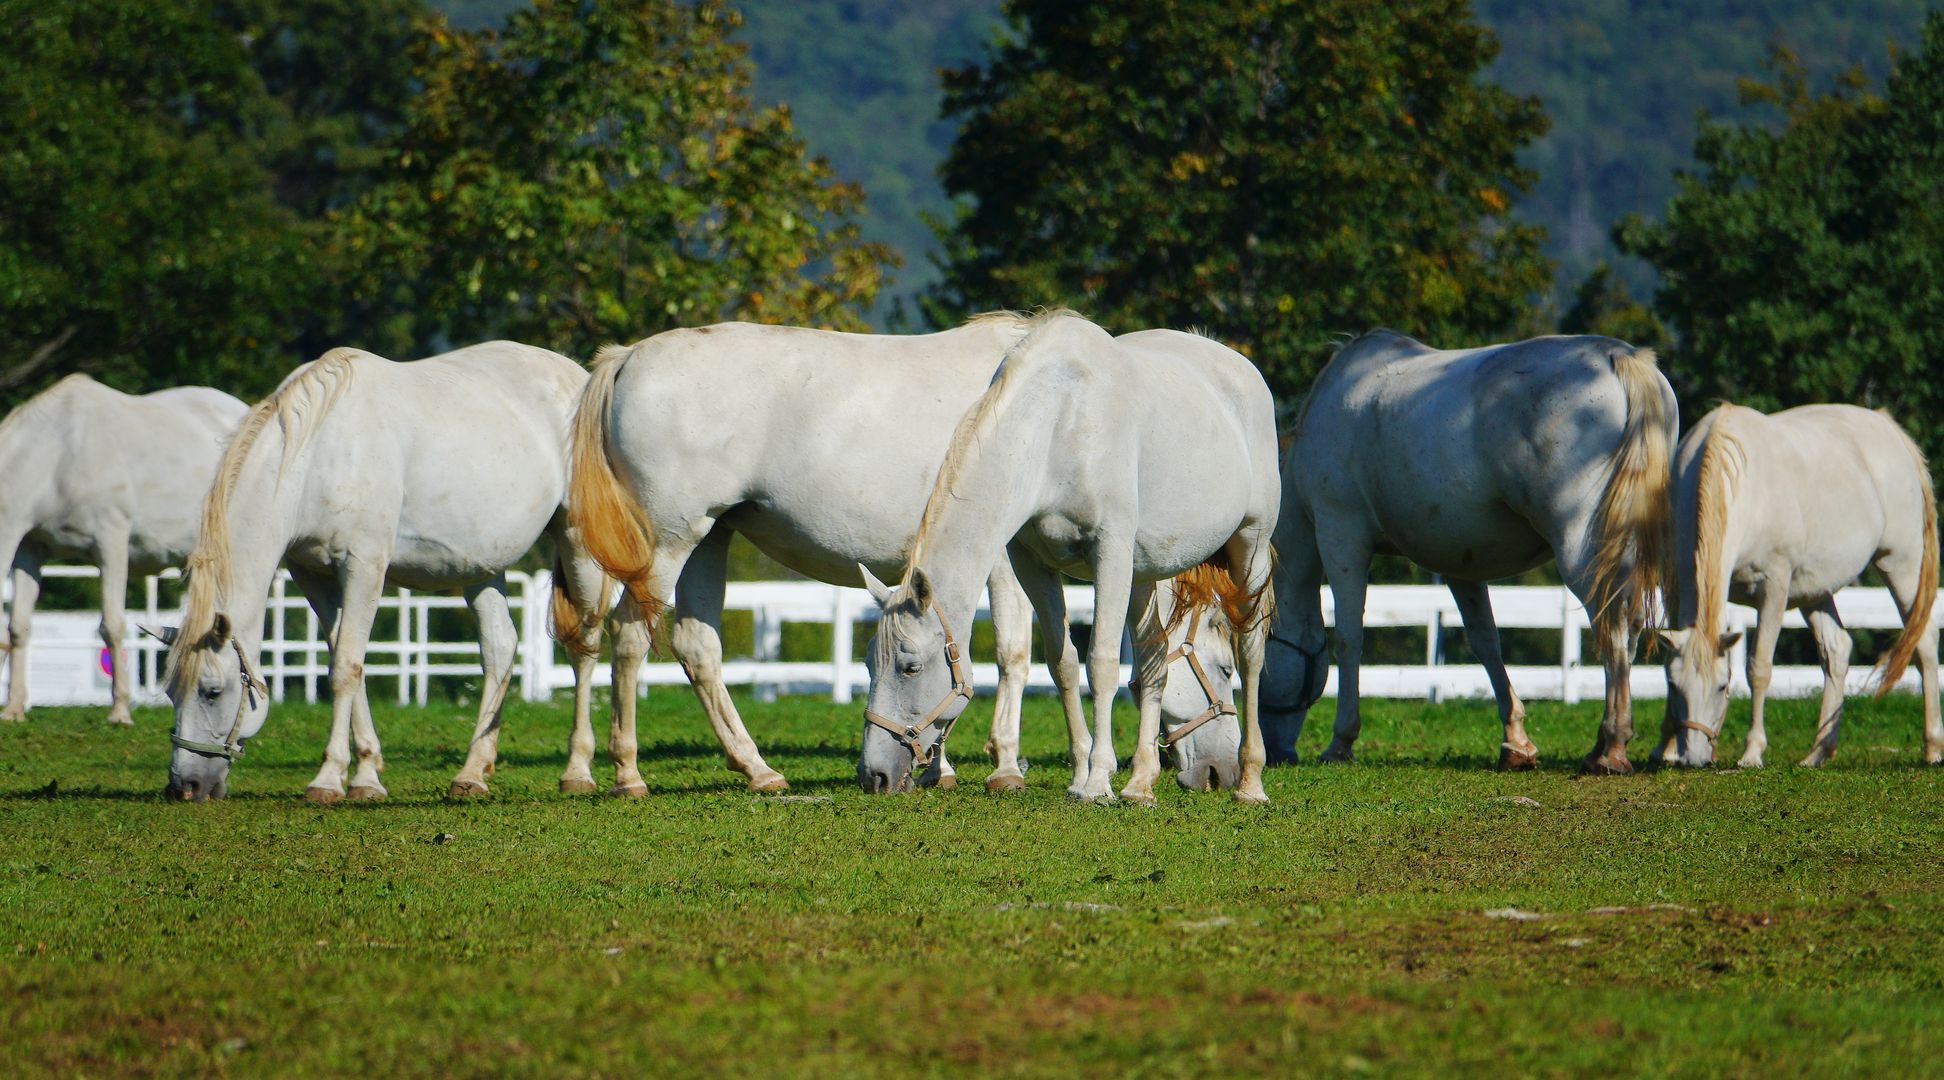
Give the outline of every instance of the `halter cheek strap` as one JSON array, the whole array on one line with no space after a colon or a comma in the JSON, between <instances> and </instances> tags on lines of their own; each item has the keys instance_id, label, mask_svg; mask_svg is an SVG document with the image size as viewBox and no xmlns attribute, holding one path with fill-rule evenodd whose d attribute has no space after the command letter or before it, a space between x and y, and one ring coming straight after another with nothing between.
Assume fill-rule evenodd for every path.
<instances>
[{"instance_id":1,"label":"halter cheek strap","mask_svg":"<svg viewBox=\"0 0 1944 1080\"><path fill-rule=\"evenodd\" d=\"M1209 703L1209 707L1193 718L1159 734L1156 745L1163 751L1169 750L1202 726L1219 716L1236 714L1236 708L1219 694L1217 687L1206 671L1194 649L1194 641L1199 631L1202 613L1199 609L1194 611L1184 643L1168 653L1161 664L1163 671L1176 660L1186 657L1190 669L1198 681ZM1129 684L1137 699L1141 691L1138 676Z\"/></svg>"},{"instance_id":2,"label":"halter cheek strap","mask_svg":"<svg viewBox=\"0 0 1944 1080\"><path fill-rule=\"evenodd\" d=\"M237 658L243 690L231 728L222 743L216 743L187 739L172 731L169 739L174 747L231 761L244 755L240 731L249 711L256 707L258 693L267 699L269 691L268 685L253 672L242 646L235 637L231 637L230 642Z\"/></svg>"},{"instance_id":3,"label":"halter cheek strap","mask_svg":"<svg viewBox=\"0 0 1944 1080\"><path fill-rule=\"evenodd\" d=\"M953 686L939 703L916 724L900 725L866 708L864 715L867 722L887 732L900 741L912 754L912 768L914 772L929 768L932 762L932 755L923 744L920 737L926 729L937 726L941 729L933 747L942 750L957 717L940 722L940 717L953 703L961 698L968 701L973 697L973 685L965 668L960 650L949 625L934 603L932 609L939 621L944 637L944 649L953 680Z\"/></svg>"}]
</instances>

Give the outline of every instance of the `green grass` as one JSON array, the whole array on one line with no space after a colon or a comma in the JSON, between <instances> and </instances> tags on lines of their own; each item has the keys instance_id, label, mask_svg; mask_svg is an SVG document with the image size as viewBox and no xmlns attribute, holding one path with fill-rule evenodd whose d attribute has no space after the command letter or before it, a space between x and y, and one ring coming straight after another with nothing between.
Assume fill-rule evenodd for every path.
<instances>
[{"instance_id":1,"label":"green grass","mask_svg":"<svg viewBox=\"0 0 1944 1080\"><path fill-rule=\"evenodd\" d=\"M1053 703L1028 700L1029 792L1000 799L980 790L984 698L960 728L961 789L872 799L851 786L859 710L806 699L743 707L753 733L807 802L752 797L724 770L693 698L668 691L644 707L643 769L654 795L637 803L553 793L563 759L565 706L513 708L492 798L459 805L441 798L470 728L459 707L381 711L391 802L317 809L298 798L322 743L322 709L282 706L236 770L225 804L162 804L167 713L140 711L135 730L108 730L93 710L36 710L27 726L0 725L0 1075L220 1073L242 1075L871 1074L981 1072L1016 1074L1912 1075L1944 1052L1943 771L1920 767L1915 702L1851 702L1844 748L1830 768L1575 778L1570 767L1591 741L1596 706L1534 705L1541 772L1495 774L1496 720L1489 703L1370 703L1359 765L1272 770L1266 810L1166 787L1158 810L1068 802ZM1806 752L1813 703L1773 706L1771 762ZM1507 906L1544 916L1527 922L1484 915Z\"/></svg>"}]
</instances>

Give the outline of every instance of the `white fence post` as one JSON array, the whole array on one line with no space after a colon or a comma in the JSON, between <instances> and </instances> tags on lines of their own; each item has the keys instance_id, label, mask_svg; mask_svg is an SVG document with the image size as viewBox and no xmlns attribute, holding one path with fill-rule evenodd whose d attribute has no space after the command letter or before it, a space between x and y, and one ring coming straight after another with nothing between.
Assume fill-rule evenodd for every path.
<instances>
[{"instance_id":1,"label":"white fence post","mask_svg":"<svg viewBox=\"0 0 1944 1080\"><path fill-rule=\"evenodd\" d=\"M774 661L779 658L781 649L781 621L769 605L760 605L753 611L752 642L754 657L759 663ZM757 683L755 687L756 700L766 703L775 702L778 692L776 682L766 680Z\"/></svg>"},{"instance_id":2,"label":"white fence post","mask_svg":"<svg viewBox=\"0 0 1944 1080\"><path fill-rule=\"evenodd\" d=\"M852 700L850 673L853 651L853 619L850 590L831 585L831 701L837 704L848 704Z\"/></svg>"}]
</instances>

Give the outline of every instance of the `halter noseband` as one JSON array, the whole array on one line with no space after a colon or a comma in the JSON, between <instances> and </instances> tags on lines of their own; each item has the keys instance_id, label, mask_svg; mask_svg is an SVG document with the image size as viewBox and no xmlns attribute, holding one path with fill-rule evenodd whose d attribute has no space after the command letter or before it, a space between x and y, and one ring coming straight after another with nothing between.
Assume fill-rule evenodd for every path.
<instances>
[{"instance_id":1,"label":"halter noseband","mask_svg":"<svg viewBox=\"0 0 1944 1080\"><path fill-rule=\"evenodd\" d=\"M1221 698L1214 682L1207 673L1194 649L1194 641L1199 631L1202 611L1197 609L1192 616L1184 643L1165 655L1161 666L1163 671L1175 661L1185 657L1209 702L1209 706L1197 716L1157 735L1157 746L1162 751L1168 751L1200 727L1219 716L1237 714L1233 704ZM1130 690L1139 698L1141 685L1138 676L1130 682Z\"/></svg>"},{"instance_id":2,"label":"halter noseband","mask_svg":"<svg viewBox=\"0 0 1944 1080\"><path fill-rule=\"evenodd\" d=\"M221 744L187 739L172 731L170 737L171 744L177 748L231 761L244 755L240 731L249 710L255 707L257 694L261 692L267 700L269 692L267 684L253 673L243 648L235 637L231 637L230 642L238 660L243 690L231 728Z\"/></svg>"},{"instance_id":3,"label":"halter noseband","mask_svg":"<svg viewBox=\"0 0 1944 1080\"><path fill-rule=\"evenodd\" d=\"M866 722L888 732L911 752L913 772L929 768L932 763L932 756L919 739L926 729L938 725L939 734L933 746L941 751L958 717L940 722L941 715L958 699L970 700L973 696L973 686L965 668L960 650L949 625L935 603L930 606L939 623L944 637L944 650L953 679L953 687L917 724L900 725L866 708L864 715Z\"/></svg>"}]
</instances>

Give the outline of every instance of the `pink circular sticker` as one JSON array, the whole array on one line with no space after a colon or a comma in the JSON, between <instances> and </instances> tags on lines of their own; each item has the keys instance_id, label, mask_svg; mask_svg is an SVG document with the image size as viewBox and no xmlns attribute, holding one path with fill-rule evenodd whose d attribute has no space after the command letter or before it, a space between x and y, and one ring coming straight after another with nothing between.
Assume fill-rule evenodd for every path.
<instances>
[{"instance_id":1,"label":"pink circular sticker","mask_svg":"<svg viewBox=\"0 0 1944 1080\"><path fill-rule=\"evenodd\" d=\"M103 648L100 653L99 658L99 664L103 674L112 678L113 674L113 662L111 649Z\"/></svg>"}]
</instances>

